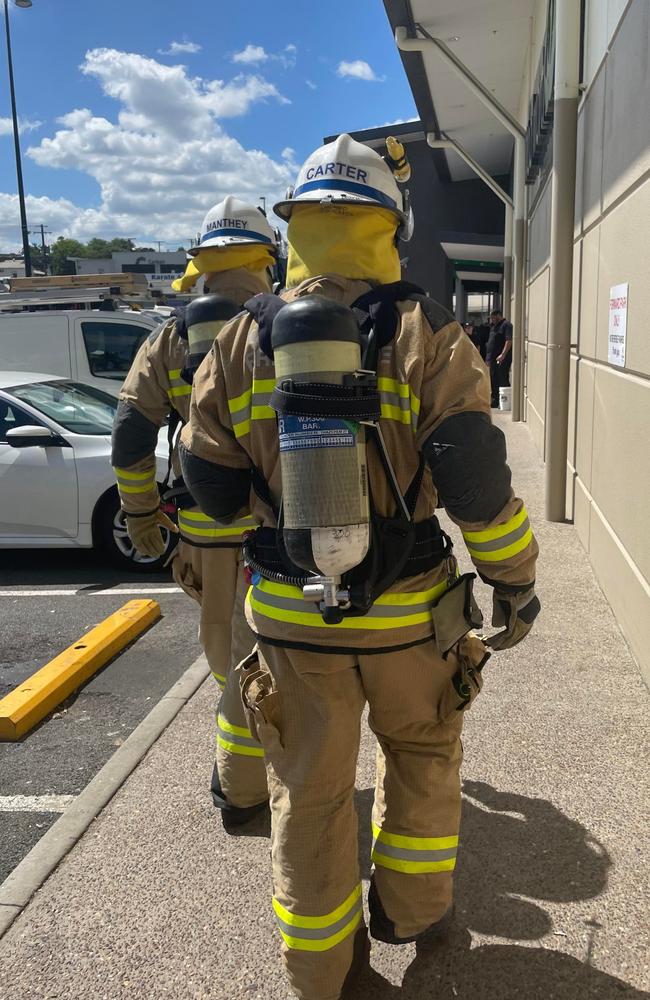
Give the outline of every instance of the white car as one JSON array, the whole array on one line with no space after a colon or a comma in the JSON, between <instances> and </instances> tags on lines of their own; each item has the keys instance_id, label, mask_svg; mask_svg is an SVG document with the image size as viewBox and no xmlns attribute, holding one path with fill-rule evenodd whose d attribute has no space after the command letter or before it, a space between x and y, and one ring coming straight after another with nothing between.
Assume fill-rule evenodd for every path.
<instances>
[{"instance_id":1,"label":"white car","mask_svg":"<svg viewBox=\"0 0 650 1000\"><path fill-rule=\"evenodd\" d=\"M111 464L111 432L118 399L100 389L60 377L35 373L1 372L0 380L0 548L102 548L116 565L133 570L153 570L163 566L177 539L167 532L165 554L157 561L136 553L127 535ZM164 428L156 448L157 476L160 486L167 473L168 447Z\"/></svg>"}]
</instances>

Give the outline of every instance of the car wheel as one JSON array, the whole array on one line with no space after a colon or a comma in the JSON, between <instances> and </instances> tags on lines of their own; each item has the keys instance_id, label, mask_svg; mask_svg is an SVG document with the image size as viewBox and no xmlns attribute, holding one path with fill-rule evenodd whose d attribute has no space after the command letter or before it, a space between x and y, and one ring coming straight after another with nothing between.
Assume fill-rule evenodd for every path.
<instances>
[{"instance_id":1,"label":"car wheel","mask_svg":"<svg viewBox=\"0 0 650 1000\"><path fill-rule=\"evenodd\" d=\"M139 553L134 547L128 535L126 527L126 518L117 495L109 495L98 510L95 523L97 542L114 565L131 572L156 572L162 569L176 545L179 536L165 529L161 529L165 543L165 550L162 556L154 558Z\"/></svg>"}]
</instances>

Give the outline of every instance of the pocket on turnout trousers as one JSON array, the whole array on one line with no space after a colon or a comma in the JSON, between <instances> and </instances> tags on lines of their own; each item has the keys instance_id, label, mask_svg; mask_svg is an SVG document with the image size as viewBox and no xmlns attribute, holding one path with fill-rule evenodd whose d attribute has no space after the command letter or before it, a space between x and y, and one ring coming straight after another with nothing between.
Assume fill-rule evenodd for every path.
<instances>
[{"instance_id":1,"label":"pocket on turnout trousers","mask_svg":"<svg viewBox=\"0 0 650 1000\"><path fill-rule=\"evenodd\" d=\"M446 659L456 662L457 668L445 687L439 705L439 722L451 722L459 713L468 710L483 687L482 670L491 654L482 641L472 633L468 633L449 650Z\"/></svg>"},{"instance_id":2,"label":"pocket on turnout trousers","mask_svg":"<svg viewBox=\"0 0 650 1000\"><path fill-rule=\"evenodd\" d=\"M236 667L240 677L241 695L251 734L262 744L266 752L273 754L273 750L282 749L281 732L281 712L280 695L276 688L272 675L260 660L257 647Z\"/></svg>"},{"instance_id":3,"label":"pocket on turnout trousers","mask_svg":"<svg viewBox=\"0 0 650 1000\"><path fill-rule=\"evenodd\" d=\"M173 578L177 585L189 596L200 604L202 599L201 587L196 579L191 565L177 552L171 564Z\"/></svg>"}]
</instances>

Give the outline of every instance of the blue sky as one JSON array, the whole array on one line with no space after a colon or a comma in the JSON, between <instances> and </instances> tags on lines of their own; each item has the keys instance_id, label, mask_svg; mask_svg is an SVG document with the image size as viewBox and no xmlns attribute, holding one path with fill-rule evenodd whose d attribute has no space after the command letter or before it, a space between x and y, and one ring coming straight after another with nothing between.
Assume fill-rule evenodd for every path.
<instances>
[{"instance_id":1,"label":"blue sky","mask_svg":"<svg viewBox=\"0 0 650 1000\"><path fill-rule=\"evenodd\" d=\"M208 207L231 191L254 201L262 193L271 201L292 181L299 164L325 135L414 117L416 112L381 0L330 0L326 4L216 0L200 5L157 0L34 0L31 10L16 9L11 0L10 10L15 71L29 225L47 224L55 233L86 239L96 235L187 243ZM6 81L6 52L2 43L0 63L0 248L13 249L20 244L17 200Z\"/></svg>"}]
</instances>

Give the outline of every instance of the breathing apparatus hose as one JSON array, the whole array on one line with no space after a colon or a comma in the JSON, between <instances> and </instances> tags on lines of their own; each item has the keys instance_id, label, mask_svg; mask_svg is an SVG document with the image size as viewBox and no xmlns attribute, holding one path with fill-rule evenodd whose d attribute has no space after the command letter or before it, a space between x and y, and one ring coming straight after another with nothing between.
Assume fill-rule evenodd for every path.
<instances>
[{"instance_id":1,"label":"breathing apparatus hose","mask_svg":"<svg viewBox=\"0 0 650 1000\"><path fill-rule=\"evenodd\" d=\"M245 564L253 573L258 575L263 578L274 582L297 587L301 589L309 583L312 578L307 576L292 576L272 570L258 562L252 553L252 548L255 536L255 532L251 532L244 536L242 543L242 548Z\"/></svg>"}]
</instances>

